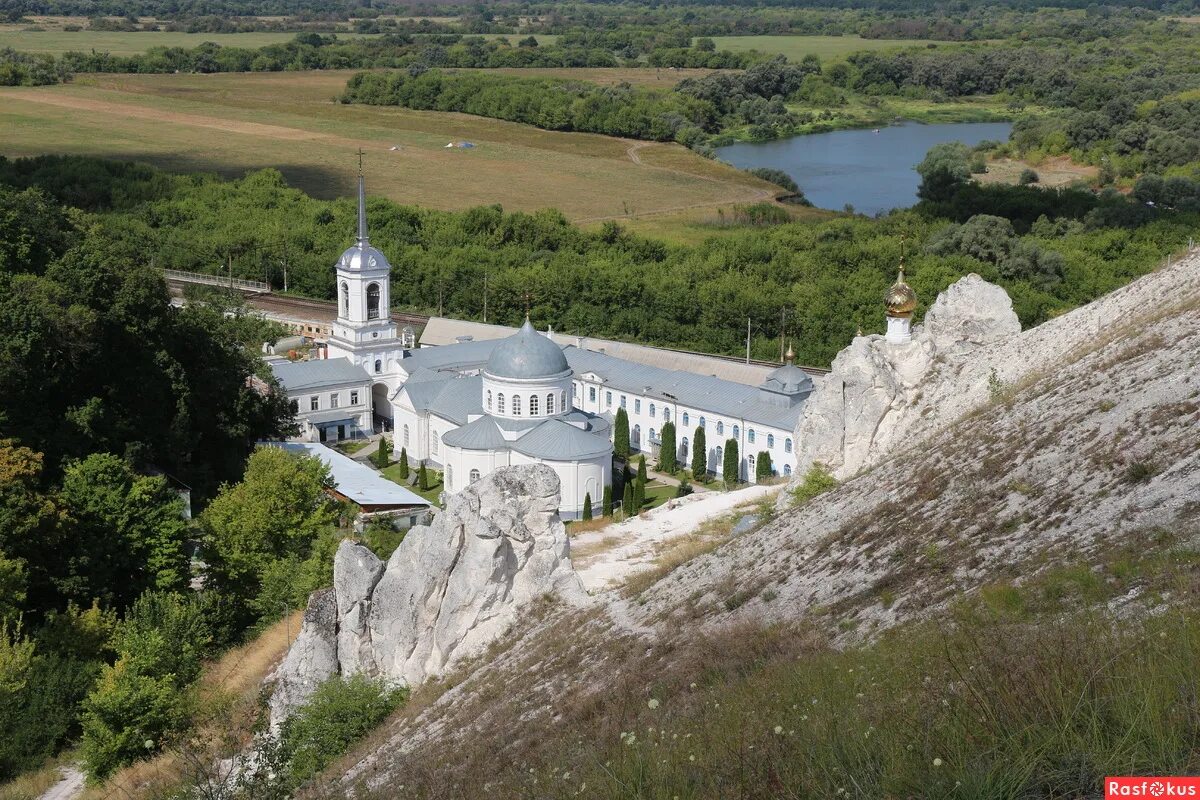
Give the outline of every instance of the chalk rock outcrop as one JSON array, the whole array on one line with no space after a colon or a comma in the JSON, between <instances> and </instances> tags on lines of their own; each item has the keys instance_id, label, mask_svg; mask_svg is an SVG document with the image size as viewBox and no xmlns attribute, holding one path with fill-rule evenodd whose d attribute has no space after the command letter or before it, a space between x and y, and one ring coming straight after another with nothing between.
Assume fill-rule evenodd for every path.
<instances>
[{"instance_id":1,"label":"chalk rock outcrop","mask_svg":"<svg viewBox=\"0 0 1200 800\"><path fill-rule=\"evenodd\" d=\"M871 464L921 431L929 430L988 400L990 371L994 360L988 353L1016 337L1022 329L1005 290L973 274L959 280L939 296L926 314L924 326L916 326L909 344L891 344L881 335L859 336L833 360L831 372L809 399L796 431L799 480L815 461L825 465L836 477L844 478Z\"/></svg>"},{"instance_id":2,"label":"chalk rock outcrop","mask_svg":"<svg viewBox=\"0 0 1200 800\"><path fill-rule=\"evenodd\" d=\"M305 630L294 645L281 669L271 704L272 725L276 725L308 697L317 684L335 674L362 674L410 686L439 674L460 659L476 654L518 621L522 609L535 599L553 592L568 598L582 597L582 586L570 563L568 538L558 514L560 482L553 470L541 464L499 469L449 498L446 509L430 525L413 528L385 564L363 545L344 540L335 556L333 589L313 594L305 618Z\"/></svg>"}]
</instances>

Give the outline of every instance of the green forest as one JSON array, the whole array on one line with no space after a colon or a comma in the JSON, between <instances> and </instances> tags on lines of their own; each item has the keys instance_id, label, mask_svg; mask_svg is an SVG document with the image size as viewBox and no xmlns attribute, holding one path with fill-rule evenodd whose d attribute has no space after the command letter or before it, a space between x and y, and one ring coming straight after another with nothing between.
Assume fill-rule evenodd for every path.
<instances>
[{"instance_id":1,"label":"green forest","mask_svg":"<svg viewBox=\"0 0 1200 800\"><path fill-rule=\"evenodd\" d=\"M969 151L952 148L935 149L925 165L924 199L917 207L875 220L846 216L823 222L753 225L688 247L635 236L613 222L592 233L572 225L556 210L510 214L495 206L450 213L400 205L375 197L367 203L373 239L395 266L392 295L403 309L481 320L487 287L488 322L519 323L529 292L535 322L568 332L730 354L744 352L746 318L752 321L754 355L777 359L780 333L794 338L801 363L826 366L857 330L882 331L881 295L894 278L905 236L911 282L926 303L961 275L974 271L1006 287L1024 324L1035 324L1114 288L1149 270L1193 236L1200 218L1196 212L1149 207L1118 194L969 183ZM143 166L72 158L0 161L0 181L51 206L66 204L94 213L118 245L156 265L223 274L228 259L235 275L280 284L286 259L290 290L309 297L333 298L333 263L352 238L355 211L351 200L321 201L288 186L277 172L267 169L232 182L201 175L170 175ZM926 247L979 215L1005 218L1010 227L993 249ZM1019 247L1037 249L1055 268L1019 267L993 255Z\"/></svg>"}]
</instances>

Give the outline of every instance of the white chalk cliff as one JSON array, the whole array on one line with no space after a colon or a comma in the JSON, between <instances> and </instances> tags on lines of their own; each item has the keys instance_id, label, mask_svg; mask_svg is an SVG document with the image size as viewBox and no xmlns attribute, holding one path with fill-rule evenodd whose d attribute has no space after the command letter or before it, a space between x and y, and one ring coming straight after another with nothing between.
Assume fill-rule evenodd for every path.
<instances>
[{"instance_id":1,"label":"white chalk cliff","mask_svg":"<svg viewBox=\"0 0 1200 800\"><path fill-rule=\"evenodd\" d=\"M570 563L568 538L558 514L560 484L553 470L540 464L499 469L448 499L447 507L430 526L414 527L385 564L361 543L342 541L334 561L334 588L313 593L302 631L279 670L271 703L271 719L274 726L305 701L321 682L336 674L351 675L360 673L396 684L415 685L481 650L508 629L535 598L556 593L567 598L582 596L582 587Z\"/></svg>"},{"instance_id":2,"label":"white chalk cliff","mask_svg":"<svg viewBox=\"0 0 1200 800\"><path fill-rule=\"evenodd\" d=\"M1177 301L1180 288L1157 276L1130 284L1093 303L1023 332L1006 291L972 273L953 284L936 299L906 345L889 343L882 335L859 336L833 360L831 372L810 397L796 429L797 463L794 480L799 482L814 463L822 463L836 478L845 479L881 462L890 454L909 448L991 401L997 392L1021 384L1059 363L1072 352L1098 345L1142 313ZM1172 268L1168 277L1195 285L1195 272Z\"/></svg>"}]
</instances>

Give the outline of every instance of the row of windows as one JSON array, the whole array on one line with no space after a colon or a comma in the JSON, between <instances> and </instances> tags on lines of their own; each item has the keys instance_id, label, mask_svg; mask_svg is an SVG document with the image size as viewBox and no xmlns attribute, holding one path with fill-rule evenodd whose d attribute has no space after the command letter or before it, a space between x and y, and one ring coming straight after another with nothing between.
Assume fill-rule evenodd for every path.
<instances>
[{"instance_id":1,"label":"row of windows","mask_svg":"<svg viewBox=\"0 0 1200 800\"><path fill-rule=\"evenodd\" d=\"M341 396L340 392L336 392L329 395L329 408L335 409L340 407L340 400ZM319 395L312 395L309 399L309 403L310 411L318 411L321 407L321 399ZM351 390L349 393L349 403L351 406L359 404L359 390Z\"/></svg>"},{"instance_id":2,"label":"row of windows","mask_svg":"<svg viewBox=\"0 0 1200 800\"><path fill-rule=\"evenodd\" d=\"M511 416L522 416L523 400L521 395L511 395ZM528 400L528 412L530 416L539 416L540 398L536 395L529 395ZM556 392L545 395L546 415L552 415L556 413ZM497 393L495 399L495 406L497 414L506 414L506 397L504 393ZM489 389L486 394L486 408L490 413L493 409L493 393ZM557 393L561 398L561 405L565 410L565 394Z\"/></svg>"},{"instance_id":3,"label":"row of windows","mask_svg":"<svg viewBox=\"0 0 1200 800\"><path fill-rule=\"evenodd\" d=\"M651 419L658 417L657 403L651 402L648 405L648 414ZM663 406L661 410L661 416L664 421L670 421L671 412L669 407ZM756 443L756 431L751 427L747 432L747 439L750 444ZM725 433L725 424L719 420L716 425L716 433L722 437ZM605 395L606 405L611 408L614 399L612 391L606 391ZM634 413L640 414L642 406L641 398L634 398ZM775 446L775 438L773 434L767 434L767 448L772 450ZM690 415L687 411L682 416L682 424L684 428L690 427ZM734 424L732 428L732 438L740 439L740 426ZM786 438L784 444L784 450L788 453L792 453L792 439ZM596 398L596 387L589 387L589 400L594 402ZM627 408L627 399L626 395L620 395L619 402L621 408ZM699 416L698 427L706 429L706 420L704 416ZM652 428L650 436L654 440L654 433Z\"/></svg>"},{"instance_id":4,"label":"row of windows","mask_svg":"<svg viewBox=\"0 0 1200 800\"><path fill-rule=\"evenodd\" d=\"M689 452L689 441L687 437L683 437L681 441L681 446L682 454L686 457ZM723 460L723 447L718 445L715 449L716 462L721 463ZM756 456L752 454L748 456L748 465L751 472L753 472L756 464ZM784 464L784 475L789 476L792 474L792 465ZM652 437L654 432L651 432Z\"/></svg>"}]
</instances>

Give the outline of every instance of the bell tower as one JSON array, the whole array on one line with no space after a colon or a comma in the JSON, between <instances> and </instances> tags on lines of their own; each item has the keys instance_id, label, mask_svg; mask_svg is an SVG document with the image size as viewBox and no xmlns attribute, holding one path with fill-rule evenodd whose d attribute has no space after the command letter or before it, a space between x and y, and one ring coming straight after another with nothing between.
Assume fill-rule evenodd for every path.
<instances>
[{"instance_id":1,"label":"bell tower","mask_svg":"<svg viewBox=\"0 0 1200 800\"><path fill-rule=\"evenodd\" d=\"M357 217L357 242L342 253L335 268L338 311L328 344L330 358L344 357L360 364L372 375L381 375L388 372L388 362L399 357L402 347L397 335L397 328L390 315L390 265L386 257L369 243L366 210L365 180L361 170L361 154L358 180Z\"/></svg>"}]
</instances>

